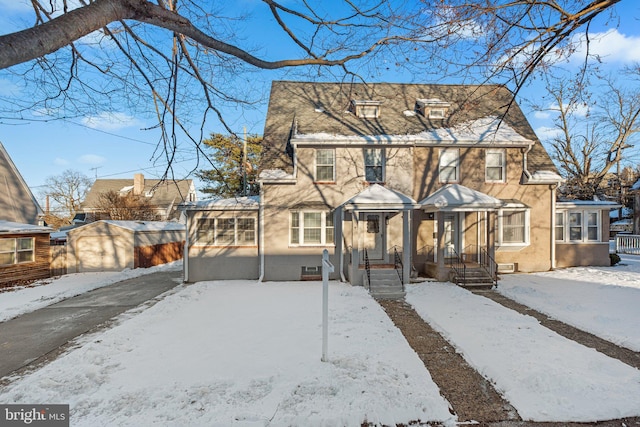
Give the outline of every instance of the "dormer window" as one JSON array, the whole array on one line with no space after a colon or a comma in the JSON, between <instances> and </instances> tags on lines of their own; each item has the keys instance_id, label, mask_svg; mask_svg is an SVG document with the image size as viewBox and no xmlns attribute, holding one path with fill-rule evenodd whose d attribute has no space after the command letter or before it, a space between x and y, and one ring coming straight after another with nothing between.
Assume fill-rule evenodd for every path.
<instances>
[{"instance_id":1,"label":"dormer window","mask_svg":"<svg viewBox=\"0 0 640 427\"><path fill-rule=\"evenodd\" d=\"M431 99L417 99L415 106L415 111L420 114L425 118L441 120L446 118L447 113L450 106L450 103L441 100L439 99L433 98Z\"/></svg>"},{"instance_id":2,"label":"dormer window","mask_svg":"<svg viewBox=\"0 0 640 427\"><path fill-rule=\"evenodd\" d=\"M361 100L351 100L351 110L357 117L369 119L378 118L380 114L381 101Z\"/></svg>"}]
</instances>

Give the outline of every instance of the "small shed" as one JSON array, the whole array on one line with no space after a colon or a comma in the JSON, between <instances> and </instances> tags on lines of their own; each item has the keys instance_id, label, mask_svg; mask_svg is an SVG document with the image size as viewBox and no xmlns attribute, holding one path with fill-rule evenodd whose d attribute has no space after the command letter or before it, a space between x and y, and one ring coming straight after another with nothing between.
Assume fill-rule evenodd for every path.
<instances>
[{"instance_id":1,"label":"small shed","mask_svg":"<svg viewBox=\"0 0 640 427\"><path fill-rule=\"evenodd\" d=\"M185 235L185 225L175 222L101 220L67 231L67 246L68 272L122 271L123 269L144 268L171 262L182 258Z\"/></svg>"},{"instance_id":2,"label":"small shed","mask_svg":"<svg viewBox=\"0 0 640 427\"><path fill-rule=\"evenodd\" d=\"M1 220L0 221L0 288L49 277L50 272L49 236L52 228Z\"/></svg>"}]
</instances>

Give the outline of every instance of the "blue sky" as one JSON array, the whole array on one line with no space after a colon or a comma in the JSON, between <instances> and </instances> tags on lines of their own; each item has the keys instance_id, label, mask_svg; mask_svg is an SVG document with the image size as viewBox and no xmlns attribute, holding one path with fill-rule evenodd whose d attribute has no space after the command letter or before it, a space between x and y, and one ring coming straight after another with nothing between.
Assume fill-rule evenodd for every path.
<instances>
[{"instance_id":1,"label":"blue sky","mask_svg":"<svg viewBox=\"0 0 640 427\"><path fill-rule=\"evenodd\" d=\"M127 178L140 171L148 177L159 177L165 170L166 162L156 151L158 130L143 130L154 123L135 116L123 107L120 111L103 112L93 116L45 121L44 117L35 116L35 120L23 121L0 119L0 139L30 187L37 193L48 176L56 175L66 169L77 170L93 178ZM591 26L592 49L603 55L606 66L613 70L626 64L640 61L640 3L633 0L623 0L616 10L621 24L600 19ZM239 134L245 126L249 133L262 134L266 107L266 95L272 78L294 78L285 73L259 72L251 75L252 84L264 93L264 102L253 109L226 108L223 112L227 121ZM236 7L253 12L253 20L245 22L245 28L250 28L255 33L268 34L268 44L261 40L248 40L247 43L263 43L263 52L271 58L289 57L275 37L282 35L272 32L275 25L271 19L265 21L264 17L269 13L265 6L253 0L235 2ZM522 92L518 101L534 128L542 138L552 125L550 114L531 112L526 101L540 102L541 88L535 83ZM28 11L16 0L0 0L0 27L5 31L19 26L21 21L29 20ZM185 143L178 154L178 162L173 166L177 178L183 178L197 166L195 152ZM21 97L6 74L0 70L0 98ZM374 79L397 82L408 81L406 76L390 72ZM205 133L222 130L213 124ZM569 62L568 67L576 66Z\"/></svg>"}]
</instances>

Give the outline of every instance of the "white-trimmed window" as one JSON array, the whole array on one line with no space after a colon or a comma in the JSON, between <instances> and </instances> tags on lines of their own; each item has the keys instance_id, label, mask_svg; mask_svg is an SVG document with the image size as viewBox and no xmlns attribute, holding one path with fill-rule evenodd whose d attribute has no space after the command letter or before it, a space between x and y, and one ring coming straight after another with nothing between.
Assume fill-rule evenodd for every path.
<instances>
[{"instance_id":1,"label":"white-trimmed window","mask_svg":"<svg viewBox=\"0 0 640 427\"><path fill-rule=\"evenodd\" d=\"M488 182L505 182L506 168L506 155L505 150L501 149L486 149L485 168L485 180Z\"/></svg>"},{"instance_id":2,"label":"white-trimmed window","mask_svg":"<svg viewBox=\"0 0 640 427\"><path fill-rule=\"evenodd\" d=\"M450 182L459 182L459 149L441 149L439 157L439 181L443 183Z\"/></svg>"},{"instance_id":3,"label":"white-trimmed window","mask_svg":"<svg viewBox=\"0 0 640 427\"><path fill-rule=\"evenodd\" d=\"M302 210L290 211L290 244L295 245L333 245L335 240L334 235L334 227L333 212L324 211Z\"/></svg>"},{"instance_id":4,"label":"white-trimmed window","mask_svg":"<svg viewBox=\"0 0 640 427\"><path fill-rule=\"evenodd\" d=\"M577 210L573 209L571 210L556 212L555 237L556 241L573 242L597 242L601 240L601 224L600 211L596 210Z\"/></svg>"},{"instance_id":5,"label":"white-trimmed window","mask_svg":"<svg viewBox=\"0 0 640 427\"><path fill-rule=\"evenodd\" d=\"M384 164L385 158L383 149L375 148L364 148L364 158L365 180L369 182L377 183L384 182Z\"/></svg>"},{"instance_id":6,"label":"white-trimmed window","mask_svg":"<svg viewBox=\"0 0 640 427\"><path fill-rule=\"evenodd\" d=\"M444 119L445 117L445 109L443 108L431 108L430 110L429 108L428 118L433 119Z\"/></svg>"},{"instance_id":7,"label":"white-trimmed window","mask_svg":"<svg viewBox=\"0 0 640 427\"><path fill-rule=\"evenodd\" d=\"M34 261L34 238L30 237L25 238L4 238L0 239L0 265L8 265L26 263Z\"/></svg>"},{"instance_id":8,"label":"white-trimmed window","mask_svg":"<svg viewBox=\"0 0 640 427\"><path fill-rule=\"evenodd\" d=\"M503 246L525 246L529 244L529 232L530 214L528 209L504 209L499 212L498 221L499 232L498 237L498 245Z\"/></svg>"},{"instance_id":9,"label":"white-trimmed window","mask_svg":"<svg viewBox=\"0 0 640 427\"><path fill-rule=\"evenodd\" d=\"M316 156L315 160L316 164L315 173L315 180L318 182L335 182L335 149L316 149Z\"/></svg>"},{"instance_id":10,"label":"white-trimmed window","mask_svg":"<svg viewBox=\"0 0 640 427\"><path fill-rule=\"evenodd\" d=\"M252 246L256 244L256 237L255 228L256 222L255 218L237 217L230 218L203 218L197 219L196 239L195 244L200 245L229 246Z\"/></svg>"}]
</instances>

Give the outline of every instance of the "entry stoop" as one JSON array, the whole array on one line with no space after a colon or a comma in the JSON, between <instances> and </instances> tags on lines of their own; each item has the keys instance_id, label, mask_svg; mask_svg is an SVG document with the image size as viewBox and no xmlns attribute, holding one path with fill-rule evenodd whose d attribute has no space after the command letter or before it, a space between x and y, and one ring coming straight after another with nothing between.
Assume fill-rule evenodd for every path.
<instances>
[{"instance_id":1,"label":"entry stoop","mask_svg":"<svg viewBox=\"0 0 640 427\"><path fill-rule=\"evenodd\" d=\"M464 275L458 275L455 271L451 271L450 281L460 286L465 288L478 290L487 289L492 289L495 283L490 274L482 268L471 268L467 267L464 271Z\"/></svg>"},{"instance_id":2,"label":"entry stoop","mask_svg":"<svg viewBox=\"0 0 640 427\"><path fill-rule=\"evenodd\" d=\"M368 285L369 292L375 299L394 300L403 299L406 294L399 276L395 269L370 269L370 282ZM365 282L368 280L365 274Z\"/></svg>"}]
</instances>

